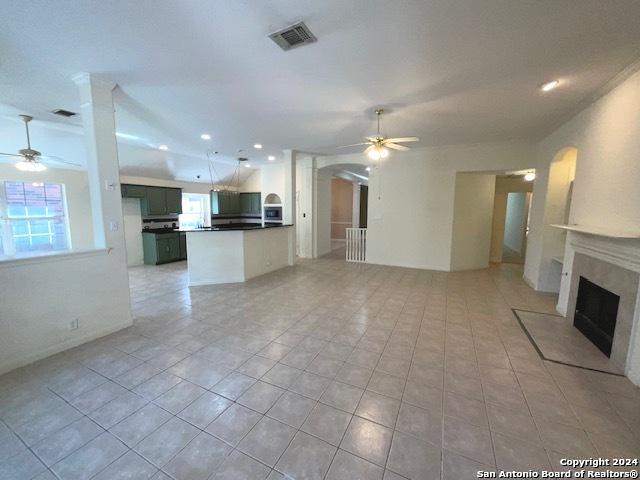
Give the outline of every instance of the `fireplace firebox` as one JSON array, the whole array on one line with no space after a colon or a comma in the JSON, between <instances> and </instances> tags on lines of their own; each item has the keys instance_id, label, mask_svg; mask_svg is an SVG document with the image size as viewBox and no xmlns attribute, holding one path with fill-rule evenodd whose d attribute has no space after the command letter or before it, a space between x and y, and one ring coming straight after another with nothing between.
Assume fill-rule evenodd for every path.
<instances>
[{"instance_id":1,"label":"fireplace firebox","mask_svg":"<svg viewBox=\"0 0 640 480\"><path fill-rule=\"evenodd\" d=\"M612 292L580 276L574 319L574 326L609 358L611 353L620 297Z\"/></svg>"}]
</instances>

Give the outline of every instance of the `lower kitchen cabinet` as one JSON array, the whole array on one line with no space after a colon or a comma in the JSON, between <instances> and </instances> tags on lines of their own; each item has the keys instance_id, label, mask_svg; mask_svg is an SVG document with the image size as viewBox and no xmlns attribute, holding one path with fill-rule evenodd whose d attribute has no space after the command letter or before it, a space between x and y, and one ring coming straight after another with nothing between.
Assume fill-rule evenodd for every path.
<instances>
[{"instance_id":1,"label":"lower kitchen cabinet","mask_svg":"<svg viewBox=\"0 0 640 480\"><path fill-rule=\"evenodd\" d=\"M180 255L180 259L184 261L187 257L187 248L186 237L186 233L182 232L178 235L180 235L179 245Z\"/></svg>"},{"instance_id":2,"label":"lower kitchen cabinet","mask_svg":"<svg viewBox=\"0 0 640 480\"><path fill-rule=\"evenodd\" d=\"M150 265L155 265L182 260L186 258L186 237L177 232L163 233L143 232L143 251L144 263ZM183 247L182 243L183 237L185 241Z\"/></svg>"}]
</instances>

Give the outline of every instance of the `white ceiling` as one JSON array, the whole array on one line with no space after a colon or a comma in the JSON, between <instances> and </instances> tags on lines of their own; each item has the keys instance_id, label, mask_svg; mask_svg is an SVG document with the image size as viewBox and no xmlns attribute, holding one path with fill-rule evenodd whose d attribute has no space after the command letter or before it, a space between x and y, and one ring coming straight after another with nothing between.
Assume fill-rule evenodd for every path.
<instances>
[{"instance_id":1,"label":"white ceiling","mask_svg":"<svg viewBox=\"0 0 640 480\"><path fill-rule=\"evenodd\" d=\"M633 61L640 50L640 2L636 0L401 0L271 0L267 2L246 0L133 1L127 0L59 2L34 0L3 4L0 27L0 114L29 113L44 120L60 119L47 113L55 108L80 109L76 89L70 77L81 70L100 74L118 83L116 98L118 131L133 138L120 140L144 146L170 145L170 153L154 158L157 175L191 180L205 168L204 149L219 150L219 163L233 163L239 147L254 165L285 148L332 154L338 145L354 143L374 131L373 108L381 105L390 111L384 122L384 131L391 136L419 135L420 146L466 143L540 137ZM268 39L266 34L303 19L318 38L318 43L284 52ZM127 166L130 174L149 174L149 155L140 155ZM560 89L543 95L537 86L554 77L563 80ZM210 143L199 139L204 131L212 135ZM266 146L261 152L251 148L256 141Z\"/></svg>"}]
</instances>

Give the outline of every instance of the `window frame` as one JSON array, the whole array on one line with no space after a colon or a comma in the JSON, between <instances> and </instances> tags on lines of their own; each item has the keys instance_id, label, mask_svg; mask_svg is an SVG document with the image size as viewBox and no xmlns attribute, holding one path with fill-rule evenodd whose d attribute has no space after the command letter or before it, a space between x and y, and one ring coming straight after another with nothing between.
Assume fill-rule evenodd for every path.
<instances>
[{"instance_id":1,"label":"window frame","mask_svg":"<svg viewBox=\"0 0 640 480\"><path fill-rule=\"evenodd\" d=\"M73 250L70 228L66 187L63 183L48 181L31 181L7 179L1 179L0 184L0 241L2 249L0 253L0 260L32 257L69 252ZM56 185L60 187L62 206L62 215L46 213L42 215L29 214L25 204L25 216L10 216L9 211L9 205L6 188L6 183L20 183L24 185L38 183ZM64 231L66 248L62 249L38 250L32 250L20 252L16 251L16 238L30 238L47 236L51 240L55 234L52 224L56 221L61 221ZM12 228L12 222L22 220L27 221L29 232L24 234L15 235ZM44 233L32 233L30 221L38 220L46 220L48 232Z\"/></svg>"},{"instance_id":2,"label":"window frame","mask_svg":"<svg viewBox=\"0 0 640 480\"><path fill-rule=\"evenodd\" d=\"M185 197L199 197L199 200L203 208L202 215L204 226L211 226L211 215L210 194L198 193L183 192L181 202L184 202ZM186 211L183 204L183 213L179 215L179 224L180 228L191 228L184 225L180 217L183 215L194 215Z\"/></svg>"}]
</instances>

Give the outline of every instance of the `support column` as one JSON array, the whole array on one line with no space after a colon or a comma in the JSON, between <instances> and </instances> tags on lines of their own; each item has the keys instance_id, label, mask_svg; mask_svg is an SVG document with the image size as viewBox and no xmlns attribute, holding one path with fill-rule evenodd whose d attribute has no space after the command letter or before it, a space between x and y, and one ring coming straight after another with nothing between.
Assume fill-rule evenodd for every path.
<instances>
[{"instance_id":1,"label":"support column","mask_svg":"<svg viewBox=\"0 0 640 480\"><path fill-rule=\"evenodd\" d=\"M298 186L299 196L299 204L300 212L298 212L297 240L299 245L299 256L305 258L315 258L316 254L315 239L316 235L315 228L316 223L315 216L316 206L315 208L317 177L317 163L315 157L307 157L299 160L298 165L299 173L298 177L300 185Z\"/></svg>"},{"instance_id":2,"label":"support column","mask_svg":"<svg viewBox=\"0 0 640 480\"><path fill-rule=\"evenodd\" d=\"M89 73L80 73L72 78L79 88L86 149L88 178L91 201L95 248L112 248L114 254L122 257L126 268L126 258L121 195L119 185L119 168L115 130L115 117L112 92L116 85L112 82Z\"/></svg>"},{"instance_id":3,"label":"support column","mask_svg":"<svg viewBox=\"0 0 640 480\"><path fill-rule=\"evenodd\" d=\"M283 150L284 156L284 198L282 199L283 205L283 223L288 224L295 225L296 221L296 150ZM290 228L289 264L293 265L295 261L296 251L296 227Z\"/></svg>"}]
</instances>

